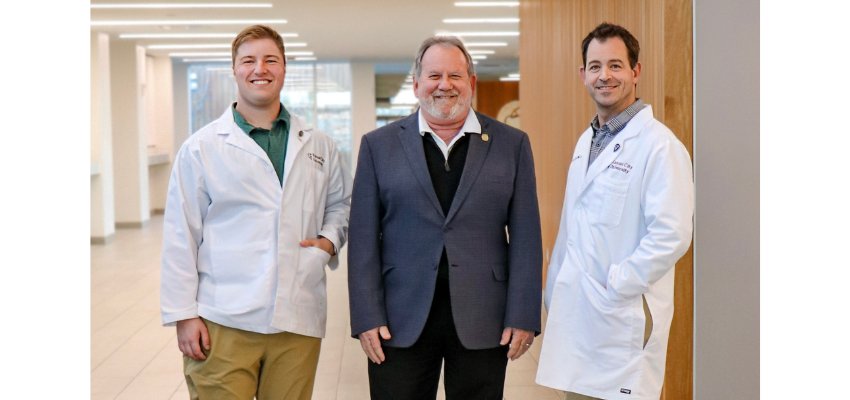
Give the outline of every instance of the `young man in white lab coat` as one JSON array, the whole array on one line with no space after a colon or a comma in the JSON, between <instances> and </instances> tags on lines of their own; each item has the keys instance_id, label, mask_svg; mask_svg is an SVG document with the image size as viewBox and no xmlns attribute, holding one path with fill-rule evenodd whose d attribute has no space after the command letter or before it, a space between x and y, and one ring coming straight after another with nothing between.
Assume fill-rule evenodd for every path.
<instances>
[{"instance_id":1,"label":"young man in white lab coat","mask_svg":"<svg viewBox=\"0 0 850 400\"><path fill-rule=\"evenodd\" d=\"M326 320L325 265L333 269L338 265L337 253L347 238L351 183L332 140L287 111L279 101L285 75L285 49L280 35L268 26L250 26L237 35L232 44L233 70L238 90L236 102L226 109L220 118L194 133L181 147L174 161L165 211L161 285L162 323L176 326L179 350L184 354L184 373L192 399L310 399Z\"/></svg>"},{"instance_id":2,"label":"young man in white lab coat","mask_svg":"<svg viewBox=\"0 0 850 400\"><path fill-rule=\"evenodd\" d=\"M548 271L545 294L548 317L536 381L540 384L565 391L567 399L611 399L658 400L663 383L668 336L673 313L674 264L687 250L691 242L694 193L691 161L686 149L667 127L653 117L651 106L636 98L635 89L641 73L638 41L621 26L604 23L592 31L582 42L584 64L580 69L580 76L597 108L597 114L577 143L568 174L567 185L559 230Z\"/></svg>"}]
</instances>

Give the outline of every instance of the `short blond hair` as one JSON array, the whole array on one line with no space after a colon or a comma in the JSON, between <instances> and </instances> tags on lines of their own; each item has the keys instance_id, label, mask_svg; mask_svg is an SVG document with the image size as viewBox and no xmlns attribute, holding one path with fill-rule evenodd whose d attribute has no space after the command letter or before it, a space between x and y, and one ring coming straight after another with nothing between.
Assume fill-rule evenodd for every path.
<instances>
[{"instance_id":1,"label":"short blond hair","mask_svg":"<svg viewBox=\"0 0 850 400\"><path fill-rule=\"evenodd\" d=\"M238 48L245 42L250 40L263 39L267 38L272 40L281 52L284 64L286 63L285 49L282 37L273 29L265 25L252 25L242 30L234 39L232 43L232 66L234 66Z\"/></svg>"}]
</instances>

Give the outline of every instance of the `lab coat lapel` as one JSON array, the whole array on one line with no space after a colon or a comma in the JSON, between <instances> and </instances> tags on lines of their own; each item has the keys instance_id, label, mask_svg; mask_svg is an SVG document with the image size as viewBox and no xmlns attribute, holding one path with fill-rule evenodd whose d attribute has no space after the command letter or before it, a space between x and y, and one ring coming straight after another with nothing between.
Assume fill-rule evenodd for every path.
<instances>
[{"instance_id":1,"label":"lab coat lapel","mask_svg":"<svg viewBox=\"0 0 850 400\"><path fill-rule=\"evenodd\" d=\"M426 195L441 217L444 217L442 208L436 196L426 162L423 147L422 138L418 131L418 114L414 113L405 120L401 125L401 130L398 131L398 135L411 168L411 172L419 183Z\"/></svg>"},{"instance_id":2,"label":"lab coat lapel","mask_svg":"<svg viewBox=\"0 0 850 400\"><path fill-rule=\"evenodd\" d=\"M455 215L472 188L472 186L480 172L488 152L491 140L486 141L482 140L483 133L488 133L489 123L485 121L482 125L482 134L468 133L469 139L469 145L465 163L461 178L456 192L451 204L445 223L448 224ZM496 135L489 135L491 138Z\"/></svg>"},{"instance_id":3,"label":"lab coat lapel","mask_svg":"<svg viewBox=\"0 0 850 400\"><path fill-rule=\"evenodd\" d=\"M312 133L312 128L308 126L299 117L293 116L291 118L289 132L288 131L287 149L284 164L284 170L282 180L282 187L286 186L287 178L295 165L295 160L299 157L299 153L306 143L310 140Z\"/></svg>"},{"instance_id":4,"label":"lab coat lapel","mask_svg":"<svg viewBox=\"0 0 850 400\"><path fill-rule=\"evenodd\" d=\"M632 118L623 129L614 138L592 164L588 167L582 187L582 193L596 177L608 168L608 166L620 156L625 150L626 142L640 133L643 127L652 117L651 107L647 106ZM589 154L590 142L588 134L587 147L585 154Z\"/></svg>"},{"instance_id":5,"label":"lab coat lapel","mask_svg":"<svg viewBox=\"0 0 850 400\"><path fill-rule=\"evenodd\" d=\"M218 120L217 132L222 135L227 135L225 142L230 145L236 147L264 160L267 164L271 166L271 162L266 154L260 146L246 133L237 125L233 118L232 109L231 105Z\"/></svg>"}]
</instances>

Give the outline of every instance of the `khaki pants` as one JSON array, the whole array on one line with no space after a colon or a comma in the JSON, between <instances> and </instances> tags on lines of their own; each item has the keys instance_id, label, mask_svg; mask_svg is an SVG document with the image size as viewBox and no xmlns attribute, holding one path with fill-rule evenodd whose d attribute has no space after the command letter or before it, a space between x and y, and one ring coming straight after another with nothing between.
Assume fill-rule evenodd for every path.
<instances>
[{"instance_id":1,"label":"khaki pants","mask_svg":"<svg viewBox=\"0 0 850 400\"><path fill-rule=\"evenodd\" d=\"M644 346L646 346L650 336L653 325L652 316L648 307L648 305L644 296L642 296L643 306L644 311L646 319L644 334ZM561 392L564 396L564 400L603 400L598 398L588 396L571 392Z\"/></svg>"},{"instance_id":2,"label":"khaki pants","mask_svg":"<svg viewBox=\"0 0 850 400\"><path fill-rule=\"evenodd\" d=\"M286 332L274 334L262 334L226 327L203 319L210 334L211 348L207 353L207 360L197 361L184 356L184 373L191 399L214 400L251 400L256 396L257 400L311 400L320 349L321 339Z\"/></svg>"}]
</instances>

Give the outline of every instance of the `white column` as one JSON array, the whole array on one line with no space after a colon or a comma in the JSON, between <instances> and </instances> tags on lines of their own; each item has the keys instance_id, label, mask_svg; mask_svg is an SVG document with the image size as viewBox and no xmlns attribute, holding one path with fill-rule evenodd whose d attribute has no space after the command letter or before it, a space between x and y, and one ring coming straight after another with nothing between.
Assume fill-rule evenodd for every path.
<instances>
[{"instance_id":1,"label":"white column","mask_svg":"<svg viewBox=\"0 0 850 400\"><path fill-rule=\"evenodd\" d=\"M718 0L694 2L694 152L696 195L694 266L694 400L731 399L759 399L760 362L759 315L760 260L759 207L759 3L753 1ZM800 342L787 345L805 345L805 337ZM787 322L793 323L793 312Z\"/></svg>"},{"instance_id":2,"label":"white column","mask_svg":"<svg viewBox=\"0 0 850 400\"><path fill-rule=\"evenodd\" d=\"M353 172L355 170L358 153L362 136L376 128L376 103L375 80L374 64L363 62L351 62L352 89L352 142L351 167Z\"/></svg>"},{"instance_id":3,"label":"white column","mask_svg":"<svg viewBox=\"0 0 850 400\"><path fill-rule=\"evenodd\" d=\"M150 219L150 203L145 121L145 50L132 42L118 40L111 43L110 50L113 146L115 187L115 214L117 227L141 227Z\"/></svg>"},{"instance_id":4,"label":"white column","mask_svg":"<svg viewBox=\"0 0 850 400\"><path fill-rule=\"evenodd\" d=\"M172 64L172 82L173 104L173 112L175 117L173 120L173 130L174 136L172 142L172 146L175 154L182 144L191 134L189 126L190 111L188 89L188 68L186 63L175 61Z\"/></svg>"},{"instance_id":5,"label":"white column","mask_svg":"<svg viewBox=\"0 0 850 400\"><path fill-rule=\"evenodd\" d=\"M91 139L90 137L91 161L90 234L92 243L105 243L112 238L115 232L115 210L113 172L110 79L109 38L108 34L92 32L90 46L90 75Z\"/></svg>"},{"instance_id":6,"label":"white column","mask_svg":"<svg viewBox=\"0 0 850 400\"><path fill-rule=\"evenodd\" d=\"M171 59L166 56L147 56L146 71L148 92L146 98L147 132L149 163L150 207L152 211L160 214L164 211L169 177L174 153L174 116Z\"/></svg>"}]
</instances>

